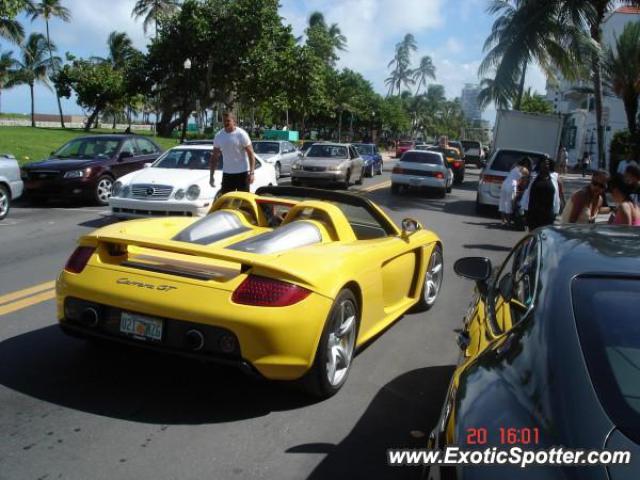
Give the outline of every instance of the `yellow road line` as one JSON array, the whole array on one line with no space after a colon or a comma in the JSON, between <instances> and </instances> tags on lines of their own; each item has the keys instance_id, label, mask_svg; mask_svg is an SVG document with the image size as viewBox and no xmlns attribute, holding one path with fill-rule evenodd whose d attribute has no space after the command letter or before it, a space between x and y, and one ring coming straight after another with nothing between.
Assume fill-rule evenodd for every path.
<instances>
[{"instance_id":1,"label":"yellow road line","mask_svg":"<svg viewBox=\"0 0 640 480\"><path fill-rule=\"evenodd\" d=\"M51 289L24 299L20 300L0 306L0 316L8 314L43 302L55 298L55 289Z\"/></svg>"},{"instance_id":2,"label":"yellow road line","mask_svg":"<svg viewBox=\"0 0 640 480\"><path fill-rule=\"evenodd\" d=\"M50 281L38 285L13 292L0 296L0 305L20 299L48 289L54 288L55 284L55 281Z\"/></svg>"},{"instance_id":3,"label":"yellow road line","mask_svg":"<svg viewBox=\"0 0 640 480\"><path fill-rule=\"evenodd\" d=\"M373 185L360 189L359 188L360 191L369 192L381 189L387 187L391 186L391 181L389 180L384 182L383 182Z\"/></svg>"}]
</instances>

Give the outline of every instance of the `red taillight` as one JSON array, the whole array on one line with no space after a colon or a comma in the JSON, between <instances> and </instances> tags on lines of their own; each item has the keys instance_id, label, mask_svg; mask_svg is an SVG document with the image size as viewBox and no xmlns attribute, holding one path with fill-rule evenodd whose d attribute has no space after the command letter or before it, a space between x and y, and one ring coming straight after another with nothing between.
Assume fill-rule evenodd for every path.
<instances>
[{"instance_id":1,"label":"red taillight","mask_svg":"<svg viewBox=\"0 0 640 480\"><path fill-rule=\"evenodd\" d=\"M91 257L96 249L93 247L86 247L80 246L75 250L68 260L65 266L65 271L78 274L82 272Z\"/></svg>"},{"instance_id":2,"label":"red taillight","mask_svg":"<svg viewBox=\"0 0 640 480\"><path fill-rule=\"evenodd\" d=\"M234 292L232 296L232 301L239 304L270 307L280 307L289 306L299 302L306 298L311 292L305 288L285 282L258 276L249 275Z\"/></svg>"},{"instance_id":3,"label":"red taillight","mask_svg":"<svg viewBox=\"0 0 640 480\"><path fill-rule=\"evenodd\" d=\"M444 176L442 172L435 172L433 176L438 179L444 179Z\"/></svg>"},{"instance_id":4,"label":"red taillight","mask_svg":"<svg viewBox=\"0 0 640 480\"><path fill-rule=\"evenodd\" d=\"M489 183L502 184L504 180L505 177L493 175L481 175L480 178L480 183Z\"/></svg>"},{"instance_id":5,"label":"red taillight","mask_svg":"<svg viewBox=\"0 0 640 480\"><path fill-rule=\"evenodd\" d=\"M453 163L453 167L457 169L458 168L460 168L461 164L462 163L458 161L454 161Z\"/></svg>"},{"instance_id":6,"label":"red taillight","mask_svg":"<svg viewBox=\"0 0 640 480\"><path fill-rule=\"evenodd\" d=\"M397 166L396 166L392 169L392 173L395 174L401 174L403 173L403 169L401 167Z\"/></svg>"}]
</instances>

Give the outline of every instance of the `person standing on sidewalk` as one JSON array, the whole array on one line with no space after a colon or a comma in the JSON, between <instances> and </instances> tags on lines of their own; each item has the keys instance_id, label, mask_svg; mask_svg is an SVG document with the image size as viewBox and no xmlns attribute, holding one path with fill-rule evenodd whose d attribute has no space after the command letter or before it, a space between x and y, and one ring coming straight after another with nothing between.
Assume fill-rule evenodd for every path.
<instances>
[{"instance_id":1,"label":"person standing on sidewalk","mask_svg":"<svg viewBox=\"0 0 640 480\"><path fill-rule=\"evenodd\" d=\"M561 174L567 174L568 153L566 148L565 147L561 147L558 157L558 173Z\"/></svg>"},{"instance_id":2,"label":"person standing on sidewalk","mask_svg":"<svg viewBox=\"0 0 640 480\"><path fill-rule=\"evenodd\" d=\"M590 168L591 164L591 158L589 153L585 151L581 160L581 165L580 165L582 172L582 177L585 177L586 173Z\"/></svg>"},{"instance_id":3,"label":"person standing on sidewalk","mask_svg":"<svg viewBox=\"0 0 640 480\"><path fill-rule=\"evenodd\" d=\"M223 120L224 128L215 135L213 143L214 149L210 164L210 185L215 188L214 174L221 156L223 160L223 174L220 195L233 191L250 191L250 185L254 182L255 158L250 137L245 130L236 126L235 118L232 112L223 112Z\"/></svg>"},{"instance_id":4,"label":"person standing on sidewalk","mask_svg":"<svg viewBox=\"0 0 640 480\"><path fill-rule=\"evenodd\" d=\"M558 176L553 170L553 164L549 158L544 158L539 161L537 166L535 175L528 187L521 201L522 208L526 211L527 226L531 232L539 227L550 225L554 223L556 215L559 214L561 205L560 196L560 190L558 182Z\"/></svg>"}]
</instances>

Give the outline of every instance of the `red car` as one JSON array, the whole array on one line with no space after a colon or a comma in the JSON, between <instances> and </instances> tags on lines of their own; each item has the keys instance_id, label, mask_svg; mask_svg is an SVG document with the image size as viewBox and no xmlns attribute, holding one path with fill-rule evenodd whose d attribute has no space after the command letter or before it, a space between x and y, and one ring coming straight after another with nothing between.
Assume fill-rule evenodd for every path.
<instances>
[{"instance_id":1,"label":"red car","mask_svg":"<svg viewBox=\"0 0 640 480\"><path fill-rule=\"evenodd\" d=\"M415 143L416 142L408 140L410 141L400 141L397 143L396 150L396 158L398 158L405 152L409 150L411 150L415 148Z\"/></svg>"}]
</instances>

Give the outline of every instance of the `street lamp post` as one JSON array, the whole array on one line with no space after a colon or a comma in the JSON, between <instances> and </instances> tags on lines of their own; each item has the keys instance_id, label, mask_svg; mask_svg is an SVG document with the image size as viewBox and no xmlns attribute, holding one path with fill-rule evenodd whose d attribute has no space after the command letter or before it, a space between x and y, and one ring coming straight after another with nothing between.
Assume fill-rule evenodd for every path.
<instances>
[{"instance_id":1,"label":"street lamp post","mask_svg":"<svg viewBox=\"0 0 640 480\"><path fill-rule=\"evenodd\" d=\"M183 66L187 78L184 101L184 111L183 113L185 116L183 123L181 137L181 144L185 141L189 115L187 111L188 105L188 101L189 89L191 86L190 75L192 64L191 60L188 58L184 61Z\"/></svg>"}]
</instances>

